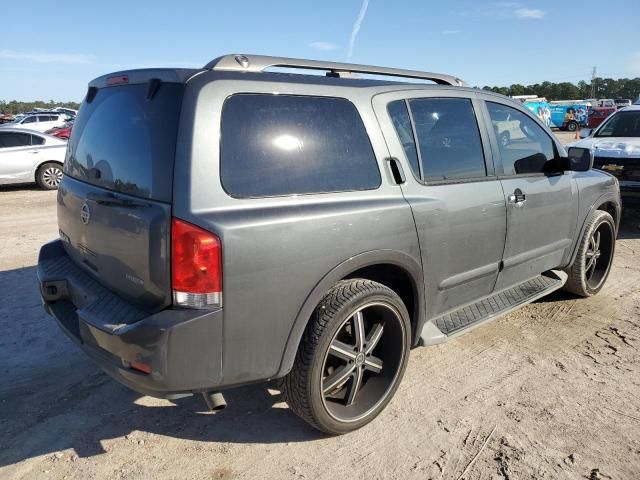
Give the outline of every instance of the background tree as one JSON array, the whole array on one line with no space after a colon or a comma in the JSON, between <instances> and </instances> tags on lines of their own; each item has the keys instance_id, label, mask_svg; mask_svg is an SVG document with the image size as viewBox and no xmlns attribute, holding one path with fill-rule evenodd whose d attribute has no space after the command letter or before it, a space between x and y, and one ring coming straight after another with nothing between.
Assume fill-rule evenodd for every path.
<instances>
[{"instance_id":1,"label":"background tree","mask_svg":"<svg viewBox=\"0 0 640 480\"><path fill-rule=\"evenodd\" d=\"M590 98L591 92L591 84L582 80L576 84L568 82L555 83L546 81L539 84L528 85L514 84L508 87L486 86L482 89L510 96L519 95L535 95L546 98L550 101L557 100L577 100ZM625 98L633 100L637 99L640 94L640 76L632 79L624 78L620 79L604 78L597 77L594 81L596 98Z\"/></svg>"},{"instance_id":2,"label":"background tree","mask_svg":"<svg viewBox=\"0 0 640 480\"><path fill-rule=\"evenodd\" d=\"M25 113L32 110L35 108L51 109L57 107L63 107L75 109L79 109L79 103L75 102L57 102L53 100L46 102L41 100L29 102L24 102L13 100L10 101L0 100L0 113L11 114Z\"/></svg>"}]
</instances>

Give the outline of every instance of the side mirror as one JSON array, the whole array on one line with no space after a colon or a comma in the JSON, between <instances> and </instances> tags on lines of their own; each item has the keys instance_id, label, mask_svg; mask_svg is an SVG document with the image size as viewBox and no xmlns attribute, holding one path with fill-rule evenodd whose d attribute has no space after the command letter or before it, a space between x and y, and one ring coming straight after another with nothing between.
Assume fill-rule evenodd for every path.
<instances>
[{"instance_id":1,"label":"side mirror","mask_svg":"<svg viewBox=\"0 0 640 480\"><path fill-rule=\"evenodd\" d=\"M570 147L568 150L568 170L573 171L586 171L590 170L593 166L594 160L594 155L591 149L576 147Z\"/></svg>"},{"instance_id":2,"label":"side mirror","mask_svg":"<svg viewBox=\"0 0 640 480\"><path fill-rule=\"evenodd\" d=\"M595 129L587 128L582 128L580 131L579 135L581 139L587 138L591 136L593 134L593 130Z\"/></svg>"}]
</instances>

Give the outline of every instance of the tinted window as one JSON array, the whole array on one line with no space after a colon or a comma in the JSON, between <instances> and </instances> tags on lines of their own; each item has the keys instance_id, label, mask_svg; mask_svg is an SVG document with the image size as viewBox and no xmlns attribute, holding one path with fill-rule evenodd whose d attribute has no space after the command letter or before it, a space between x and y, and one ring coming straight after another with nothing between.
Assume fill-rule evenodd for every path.
<instances>
[{"instance_id":1,"label":"tinted window","mask_svg":"<svg viewBox=\"0 0 640 480\"><path fill-rule=\"evenodd\" d=\"M505 175L523 174L544 172L547 161L554 159L555 153L552 138L532 118L517 109L493 102L486 102L498 143Z\"/></svg>"},{"instance_id":2,"label":"tinted window","mask_svg":"<svg viewBox=\"0 0 640 480\"><path fill-rule=\"evenodd\" d=\"M611 117L596 134L597 137L640 137L640 111L622 111Z\"/></svg>"},{"instance_id":3,"label":"tinted window","mask_svg":"<svg viewBox=\"0 0 640 480\"><path fill-rule=\"evenodd\" d=\"M44 144L44 138L36 135L31 135L31 144L34 145L40 145Z\"/></svg>"},{"instance_id":4,"label":"tinted window","mask_svg":"<svg viewBox=\"0 0 640 480\"><path fill-rule=\"evenodd\" d=\"M419 147L419 153L425 180L440 180L479 177L486 176L486 170L483 151L478 127L471 100L467 99L447 98L413 99L409 101Z\"/></svg>"},{"instance_id":5,"label":"tinted window","mask_svg":"<svg viewBox=\"0 0 640 480\"><path fill-rule=\"evenodd\" d=\"M419 167L418 156L409 114L404 100L397 100L388 104L388 112L394 125L396 131L412 169L417 177L421 176Z\"/></svg>"},{"instance_id":6,"label":"tinted window","mask_svg":"<svg viewBox=\"0 0 640 480\"><path fill-rule=\"evenodd\" d=\"M30 135L25 133L5 132L0 132L0 148L31 146Z\"/></svg>"},{"instance_id":7,"label":"tinted window","mask_svg":"<svg viewBox=\"0 0 640 480\"><path fill-rule=\"evenodd\" d=\"M30 123L36 123L37 121L37 117L35 116L29 116L31 117L26 117L21 123L25 124Z\"/></svg>"},{"instance_id":8,"label":"tinted window","mask_svg":"<svg viewBox=\"0 0 640 480\"><path fill-rule=\"evenodd\" d=\"M134 84L100 89L91 103L85 101L74 125L68 158L64 165L66 173L81 180L109 189L162 201L170 201L177 130L184 86L180 84L162 83L152 100L147 100L147 84Z\"/></svg>"},{"instance_id":9,"label":"tinted window","mask_svg":"<svg viewBox=\"0 0 640 480\"><path fill-rule=\"evenodd\" d=\"M375 157L362 121L354 105L345 99L280 95L243 94L234 96L227 100L222 111L221 176L223 186L229 194L239 197L256 197L371 189L379 187L381 180Z\"/></svg>"}]
</instances>

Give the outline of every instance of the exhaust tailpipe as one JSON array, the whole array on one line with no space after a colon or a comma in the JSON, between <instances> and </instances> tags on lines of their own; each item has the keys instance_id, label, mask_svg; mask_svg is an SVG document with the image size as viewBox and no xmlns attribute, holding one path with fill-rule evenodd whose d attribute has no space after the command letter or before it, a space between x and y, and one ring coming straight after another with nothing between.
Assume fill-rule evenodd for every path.
<instances>
[{"instance_id":1,"label":"exhaust tailpipe","mask_svg":"<svg viewBox=\"0 0 640 480\"><path fill-rule=\"evenodd\" d=\"M227 405L226 401L222 393L218 392L203 392L202 394L207 407L211 411L219 411L224 409Z\"/></svg>"}]
</instances>

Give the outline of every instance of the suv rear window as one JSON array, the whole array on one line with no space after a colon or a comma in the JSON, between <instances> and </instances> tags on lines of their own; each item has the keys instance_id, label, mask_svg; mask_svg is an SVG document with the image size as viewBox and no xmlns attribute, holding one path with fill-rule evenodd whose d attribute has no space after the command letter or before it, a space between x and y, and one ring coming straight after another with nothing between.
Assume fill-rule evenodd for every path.
<instances>
[{"instance_id":1,"label":"suv rear window","mask_svg":"<svg viewBox=\"0 0 640 480\"><path fill-rule=\"evenodd\" d=\"M103 88L99 90L91 103L84 102L75 123L67 160L65 164L65 173L80 180L108 189L159 201L170 202L177 131L184 88L183 84L163 83L151 99L147 100L148 84L135 84Z\"/></svg>"},{"instance_id":2,"label":"suv rear window","mask_svg":"<svg viewBox=\"0 0 640 480\"><path fill-rule=\"evenodd\" d=\"M373 189L379 187L381 180L379 169L366 131L361 118L354 105L346 99L322 97L260 94L241 94L230 97L224 104L222 115L221 160L221 178L224 189L232 196L246 198Z\"/></svg>"}]
</instances>

